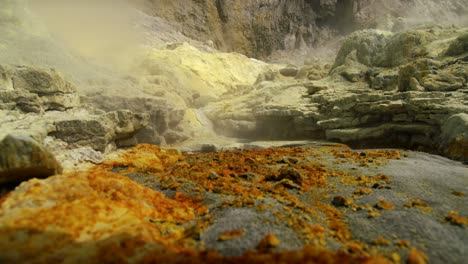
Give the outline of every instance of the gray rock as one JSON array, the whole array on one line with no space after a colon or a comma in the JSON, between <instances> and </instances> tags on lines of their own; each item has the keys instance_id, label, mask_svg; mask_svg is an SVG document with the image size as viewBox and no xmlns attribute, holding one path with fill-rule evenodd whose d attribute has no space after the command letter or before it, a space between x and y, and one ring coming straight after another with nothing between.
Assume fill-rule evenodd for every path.
<instances>
[{"instance_id":1,"label":"gray rock","mask_svg":"<svg viewBox=\"0 0 468 264\"><path fill-rule=\"evenodd\" d=\"M11 71L4 67L0 65L0 91L5 90L13 90L12 74Z\"/></svg>"},{"instance_id":2,"label":"gray rock","mask_svg":"<svg viewBox=\"0 0 468 264\"><path fill-rule=\"evenodd\" d=\"M410 77L409 80L408 85L409 89L407 90L412 91L422 91L426 90L424 88L415 77Z\"/></svg>"},{"instance_id":3,"label":"gray rock","mask_svg":"<svg viewBox=\"0 0 468 264\"><path fill-rule=\"evenodd\" d=\"M351 34L345 41L342 45L335 60L335 64L332 68L332 70L344 64L348 55L355 50L356 54L357 62L367 66L373 66L377 64L377 59L378 55L383 53L388 39L392 34L391 32L382 31L374 30L363 30Z\"/></svg>"},{"instance_id":4,"label":"gray rock","mask_svg":"<svg viewBox=\"0 0 468 264\"><path fill-rule=\"evenodd\" d=\"M107 121L106 118L112 122L107 124L108 126L112 128L112 133L116 139L124 139L132 137L135 133L144 127L148 125L148 121L149 117L147 114L136 114L129 110L120 110L116 111L113 111L105 114L102 119L103 120Z\"/></svg>"},{"instance_id":5,"label":"gray rock","mask_svg":"<svg viewBox=\"0 0 468 264\"><path fill-rule=\"evenodd\" d=\"M14 110L15 111L0 111L0 139L9 134L27 136L32 138L36 141L41 144L47 135L49 131L49 126L50 122L45 118L43 116L35 114L29 114L25 115L18 111Z\"/></svg>"},{"instance_id":6,"label":"gray rock","mask_svg":"<svg viewBox=\"0 0 468 264\"><path fill-rule=\"evenodd\" d=\"M15 89L24 89L37 94L42 95L62 93L62 94L73 93L76 91L75 87L70 83L63 78L59 73L54 70L47 70L31 68L21 68L16 71L16 75L13 79L13 84Z\"/></svg>"},{"instance_id":7,"label":"gray rock","mask_svg":"<svg viewBox=\"0 0 468 264\"><path fill-rule=\"evenodd\" d=\"M373 78L371 86L373 89L380 90L392 90L396 88L397 88L399 76L398 71L391 70L393 71L385 71L381 72Z\"/></svg>"},{"instance_id":8,"label":"gray rock","mask_svg":"<svg viewBox=\"0 0 468 264\"><path fill-rule=\"evenodd\" d=\"M338 128L351 127L359 125L359 119L352 117L344 117L342 118L334 118L326 120L321 120L317 122L318 123L316 124L325 129L334 129Z\"/></svg>"},{"instance_id":9,"label":"gray rock","mask_svg":"<svg viewBox=\"0 0 468 264\"><path fill-rule=\"evenodd\" d=\"M325 84L322 84L317 82L313 82L303 85L307 88L307 92L310 96L311 95L315 94L323 90L329 89L327 88L329 87Z\"/></svg>"},{"instance_id":10,"label":"gray rock","mask_svg":"<svg viewBox=\"0 0 468 264\"><path fill-rule=\"evenodd\" d=\"M468 52L468 32L467 32L458 37L453 41L451 43L445 54L449 56L455 56L460 55L466 52Z\"/></svg>"},{"instance_id":11,"label":"gray rock","mask_svg":"<svg viewBox=\"0 0 468 264\"><path fill-rule=\"evenodd\" d=\"M344 63L331 71L329 75L340 75L348 81L353 82L365 81L367 72L368 72L368 67L358 61L357 52L356 50L352 50L346 57Z\"/></svg>"},{"instance_id":12,"label":"gray rock","mask_svg":"<svg viewBox=\"0 0 468 264\"><path fill-rule=\"evenodd\" d=\"M428 49L427 51L426 45L436 39L436 37L433 31L429 29L418 29L398 33L389 38L387 44L386 42L384 53L383 51L383 56L378 59L377 66L384 67L395 67L409 62L417 58L423 57L428 54Z\"/></svg>"},{"instance_id":13,"label":"gray rock","mask_svg":"<svg viewBox=\"0 0 468 264\"><path fill-rule=\"evenodd\" d=\"M61 75L53 70L46 70L30 67L20 67L0 66L0 86L4 83L4 88L0 87L0 100L7 104L14 104L14 108L26 113L41 113L45 111L52 110L64 111L70 109L80 106L80 98L76 95L74 86L63 78Z\"/></svg>"},{"instance_id":14,"label":"gray rock","mask_svg":"<svg viewBox=\"0 0 468 264\"><path fill-rule=\"evenodd\" d=\"M0 91L0 101L4 103L9 103L14 105L14 108L18 108L21 111L28 113L32 112L33 113L41 113L44 109L42 105L42 102L38 95L24 90L8 90L4 91Z\"/></svg>"},{"instance_id":15,"label":"gray rock","mask_svg":"<svg viewBox=\"0 0 468 264\"><path fill-rule=\"evenodd\" d=\"M167 130L163 135L163 136L168 144L171 144L185 140L189 138L189 136L185 135L183 132L171 130Z\"/></svg>"},{"instance_id":16,"label":"gray rock","mask_svg":"<svg viewBox=\"0 0 468 264\"><path fill-rule=\"evenodd\" d=\"M430 74L435 73L438 69L442 67L442 63L431 59L423 58L411 62L401 67L399 71L399 91L406 91L413 88L410 83L411 78L415 78L420 84L422 83L424 78Z\"/></svg>"},{"instance_id":17,"label":"gray rock","mask_svg":"<svg viewBox=\"0 0 468 264\"><path fill-rule=\"evenodd\" d=\"M26 113L40 113L44 111L44 109L42 106L42 102L37 94L30 93L26 93L26 94L18 96L15 100L16 103L16 107L20 110Z\"/></svg>"},{"instance_id":18,"label":"gray rock","mask_svg":"<svg viewBox=\"0 0 468 264\"><path fill-rule=\"evenodd\" d=\"M61 173L62 169L52 154L37 142L30 137L26 136L8 134L0 142L0 183L15 182L19 182L33 178L44 178L52 175Z\"/></svg>"},{"instance_id":19,"label":"gray rock","mask_svg":"<svg viewBox=\"0 0 468 264\"><path fill-rule=\"evenodd\" d=\"M326 68L319 64L312 64L314 65L309 65L305 66L300 69L295 77L297 79L301 79L306 78L309 80L319 80L323 78L327 75L328 71Z\"/></svg>"},{"instance_id":20,"label":"gray rock","mask_svg":"<svg viewBox=\"0 0 468 264\"><path fill-rule=\"evenodd\" d=\"M146 126L148 127L144 127L137 132L134 136L139 144L145 143L147 144L151 144L163 146L167 144L164 138L165 137L160 136L156 130L150 126Z\"/></svg>"},{"instance_id":21,"label":"gray rock","mask_svg":"<svg viewBox=\"0 0 468 264\"><path fill-rule=\"evenodd\" d=\"M114 142L118 145L127 147L128 146L136 145L139 142L133 138L137 132L148 124L148 116L134 113L128 110L120 110L106 113L102 115L96 116L91 115L87 117L79 119L71 119L59 120L54 122L55 130L49 134L70 144L78 146L88 146L96 150L103 152L110 143Z\"/></svg>"},{"instance_id":22,"label":"gray rock","mask_svg":"<svg viewBox=\"0 0 468 264\"><path fill-rule=\"evenodd\" d=\"M442 127L441 140L440 148L442 152L450 158L468 161L468 113L461 113L450 116L444 123Z\"/></svg>"},{"instance_id":23,"label":"gray rock","mask_svg":"<svg viewBox=\"0 0 468 264\"><path fill-rule=\"evenodd\" d=\"M463 78L454 76L446 71L443 71L436 74L430 74L422 79L422 85L426 90L431 91L455 91L464 87L465 79Z\"/></svg>"},{"instance_id":24,"label":"gray rock","mask_svg":"<svg viewBox=\"0 0 468 264\"><path fill-rule=\"evenodd\" d=\"M183 119L186 110L175 109L169 108L167 100L160 98L129 97L115 96L102 96L100 95L86 98L86 102L94 106L107 112L115 111L123 109L129 110L135 113L140 113L144 119L144 127L138 133L138 143L149 143L156 144L163 143L165 140L160 136L170 129L175 130Z\"/></svg>"},{"instance_id":25,"label":"gray rock","mask_svg":"<svg viewBox=\"0 0 468 264\"><path fill-rule=\"evenodd\" d=\"M402 132L406 133L428 135L434 134L435 130L433 126L422 124L396 124L388 123L379 126L371 127L356 128L344 129L334 129L326 131L326 138L330 140L338 140L341 142L349 142L364 141L370 139L385 139L385 136L391 135L395 135Z\"/></svg>"},{"instance_id":26,"label":"gray rock","mask_svg":"<svg viewBox=\"0 0 468 264\"><path fill-rule=\"evenodd\" d=\"M49 95L45 95L41 97L43 103L42 104L45 110L50 110L63 111L74 108L78 107L82 104L81 103L80 97L75 94L65 94L57 93L59 94Z\"/></svg>"},{"instance_id":27,"label":"gray rock","mask_svg":"<svg viewBox=\"0 0 468 264\"><path fill-rule=\"evenodd\" d=\"M285 68L280 69L280 74L286 77L296 77L299 71L296 67L290 66Z\"/></svg>"},{"instance_id":28,"label":"gray rock","mask_svg":"<svg viewBox=\"0 0 468 264\"><path fill-rule=\"evenodd\" d=\"M82 119L64 120L53 122L56 128L54 132L50 134L54 137L62 140L70 144L80 146L88 146L96 150L100 151L104 151L106 147L111 141L112 137L111 132L112 132L110 127L106 127L98 118L89 118L87 119Z\"/></svg>"}]
</instances>

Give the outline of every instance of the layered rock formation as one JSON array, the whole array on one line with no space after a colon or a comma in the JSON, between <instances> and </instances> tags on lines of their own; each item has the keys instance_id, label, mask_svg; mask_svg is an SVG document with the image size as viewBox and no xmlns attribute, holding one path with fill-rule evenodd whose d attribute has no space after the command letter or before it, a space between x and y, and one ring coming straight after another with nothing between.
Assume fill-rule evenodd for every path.
<instances>
[{"instance_id":1,"label":"layered rock formation","mask_svg":"<svg viewBox=\"0 0 468 264\"><path fill-rule=\"evenodd\" d=\"M112 149L112 145L123 146L135 145L139 142L134 135L149 125L149 114L139 114L123 109L106 112L84 105L74 86L55 70L23 66L19 67L1 66L0 103L0 115L2 119L0 126L0 138L6 142L9 137L26 137L33 143L24 145L22 152L20 147L8 148L15 145L7 144L2 150L2 155L5 155L4 160L14 160L13 153L17 153L18 159L23 160L12 165L7 162L2 165L5 169L10 167L19 170L31 167L31 171L38 170L37 176L44 176L45 171L50 171L49 175L54 173L53 167L49 166L54 159L47 151L43 150L41 144L50 144L56 147L54 153L59 154L81 147L88 148L87 154L93 156L93 150L102 151ZM29 162L20 157L30 155L33 160ZM33 157L39 157L35 162ZM29 177L27 172L24 177Z\"/></svg>"},{"instance_id":2,"label":"layered rock formation","mask_svg":"<svg viewBox=\"0 0 468 264\"><path fill-rule=\"evenodd\" d=\"M457 150L449 150L448 144L456 138L459 143L467 141L461 132L454 136L449 136L447 132L453 126L463 126L463 121L458 121L456 125L454 120L463 120L461 113L468 113L466 92L467 86L466 45L465 41L466 29L434 27L418 29L395 34L381 31L360 31L352 34L343 44L327 77L319 80L314 80L319 67L308 66L297 72L295 79L283 71L271 74L270 79L260 78L249 94L208 106L205 110L214 121L220 131L228 131L232 134L274 138L321 138L340 141L358 146L383 145L410 147L421 147L449 155L454 158L467 159Z\"/></svg>"}]
</instances>

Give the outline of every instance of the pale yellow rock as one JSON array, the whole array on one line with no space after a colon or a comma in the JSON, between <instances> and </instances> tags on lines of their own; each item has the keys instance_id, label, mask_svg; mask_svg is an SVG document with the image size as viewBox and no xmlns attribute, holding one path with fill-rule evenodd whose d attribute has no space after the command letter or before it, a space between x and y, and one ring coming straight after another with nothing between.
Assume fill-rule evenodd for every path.
<instances>
[{"instance_id":1,"label":"pale yellow rock","mask_svg":"<svg viewBox=\"0 0 468 264\"><path fill-rule=\"evenodd\" d=\"M153 50L148 56L142 66L147 73L154 76L164 75L166 84L172 86L167 89L193 99L195 105L202 106L210 102L216 101L220 99L222 95L231 91L242 85L253 85L259 74L266 69L267 64L247 57L243 55L234 53L211 53L203 52L193 47L188 44L184 43L173 49Z\"/></svg>"}]
</instances>

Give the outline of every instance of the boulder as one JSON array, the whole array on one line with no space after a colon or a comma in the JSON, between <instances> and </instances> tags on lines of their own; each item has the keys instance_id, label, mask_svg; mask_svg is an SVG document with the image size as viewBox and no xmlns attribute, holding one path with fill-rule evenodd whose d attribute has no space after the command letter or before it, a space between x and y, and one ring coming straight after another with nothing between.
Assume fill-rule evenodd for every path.
<instances>
[{"instance_id":1,"label":"boulder","mask_svg":"<svg viewBox=\"0 0 468 264\"><path fill-rule=\"evenodd\" d=\"M441 71L435 74L430 74L422 79L422 85L426 90L431 91L455 91L460 89L464 87L465 79L461 77L457 77L451 74L447 71Z\"/></svg>"},{"instance_id":2,"label":"boulder","mask_svg":"<svg viewBox=\"0 0 468 264\"><path fill-rule=\"evenodd\" d=\"M299 71L296 67L292 66L288 66L286 67L279 70L281 71L279 71L282 76L289 77L296 77Z\"/></svg>"},{"instance_id":3,"label":"boulder","mask_svg":"<svg viewBox=\"0 0 468 264\"><path fill-rule=\"evenodd\" d=\"M64 110L75 108L80 106L81 104L80 97L75 94L65 94L57 93L59 94L50 95L46 95L41 97L42 101L42 104L45 110L66 111Z\"/></svg>"},{"instance_id":4,"label":"boulder","mask_svg":"<svg viewBox=\"0 0 468 264\"><path fill-rule=\"evenodd\" d=\"M16 108L17 108L23 112L28 113L40 113L44 111L41 100L37 94L27 92L20 95L16 98L15 97Z\"/></svg>"},{"instance_id":5,"label":"boulder","mask_svg":"<svg viewBox=\"0 0 468 264\"><path fill-rule=\"evenodd\" d=\"M339 51L332 69L344 64L347 56L355 50L358 62L367 66L390 68L409 63L414 60L425 57L434 57L438 55L437 50L442 45L435 42L437 40L457 36L457 32L444 29L435 29L429 27L401 32L396 34L390 32L374 30L363 30L352 33L344 42ZM448 54L454 54L462 50L464 38L462 37L453 43L453 48L449 48Z\"/></svg>"},{"instance_id":6,"label":"boulder","mask_svg":"<svg viewBox=\"0 0 468 264\"><path fill-rule=\"evenodd\" d=\"M49 134L68 143L78 146L88 146L99 151L105 151L108 145L116 140L120 141L122 146L129 146L137 144L137 141L131 139L138 131L147 126L149 117L145 114L136 114L128 110L119 110L110 112L100 115L90 115L84 118L76 119L70 119L58 120L54 122L55 130Z\"/></svg>"},{"instance_id":7,"label":"boulder","mask_svg":"<svg viewBox=\"0 0 468 264\"><path fill-rule=\"evenodd\" d=\"M388 39L381 57L379 57L376 65L382 67L395 67L409 62L417 58L420 58L428 54L428 50L426 46L437 38L436 37L433 31L429 29L419 29L417 30L413 30L401 32L394 35Z\"/></svg>"},{"instance_id":8,"label":"boulder","mask_svg":"<svg viewBox=\"0 0 468 264\"><path fill-rule=\"evenodd\" d=\"M61 173L62 169L52 154L41 145L30 137L26 136L8 134L0 142L0 183L15 182L19 182L33 178L45 178L52 175Z\"/></svg>"},{"instance_id":9,"label":"boulder","mask_svg":"<svg viewBox=\"0 0 468 264\"><path fill-rule=\"evenodd\" d=\"M40 113L44 111L41 100L38 95L24 90L5 90L0 92L0 102L7 104L13 104L12 110L16 108L23 112L28 113Z\"/></svg>"},{"instance_id":10,"label":"boulder","mask_svg":"<svg viewBox=\"0 0 468 264\"><path fill-rule=\"evenodd\" d=\"M376 74L371 80L371 87L376 90L392 90L396 89L398 85L399 75L397 70L385 70L387 71L382 71Z\"/></svg>"},{"instance_id":11,"label":"boulder","mask_svg":"<svg viewBox=\"0 0 468 264\"><path fill-rule=\"evenodd\" d=\"M305 66L300 69L299 70L295 78L297 79L301 79L306 78L313 81L315 80L319 80L323 78L327 75L329 68L327 71L327 67L322 66L318 63L313 63L315 64L307 65Z\"/></svg>"},{"instance_id":12,"label":"boulder","mask_svg":"<svg viewBox=\"0 0 468 264\"><path fill-rule=\"evenodd\" d=\"M80 106L80 98L76 95L74 86L63 78L59 73L54 70L46 70L38 68L28 67L14 67L6 66L0 66L0 101L6 104L12 104L12 109L18 109L23 112L28 113L42 113L49 110L63 111Z\"/></svg>"},{"instance_id":13,"label":"boulder","mask_svg":"<svg viewBox=\"0 0 468 264\"><path fill-rule=\"evenodd\" d=\"M149 116L146 114L136 114L129 110L117 110L119 111L114 111L107 113L103 116L103 120L107 121L106 118L112 122L108 124L112 128L115 139L124 139L132 137L135 133L144 127L148 125L148 120Z\"/></svg>"},{"instance_id":14,"label":"boulder","mask_svg":"<svg viewBox=\"0 0 468 264\"><path fill-rule=\"evenodd\" d=\"M0 65L0 91L5 90L13 90L13 84L12 80L11 73L8 69Z\"/></svg>"},{"instance_id":15,"label":"boulder","mask_svg":"<svg viewBox=\"0 0 468 264\"><path fill-rule=\"evenodd\" d=\"M95 96L93 97L87 98L87 102L98 108L108 112L120 110L129 110L135 113L137 113L149 115L149 125L152 126L155 131L161 134L169 128L175 128L182 120L186 109L175 108L172 106L170 101L162 98L144 97L133 97L111 96Z\"/></svg>"},{"instance_id":16,"label":"boulder","mask_svg":"<svg viewBox=\"0 0 468 264\"><path fill-rule=\"evenodd\" d=\"M441 152L451 158L461 160L468 161L468 113L461 113L450 116L445 122L442 127L440 147Z\"/></svg>"},{"instance_id":17,"label":"boulder","mask_svg":"<svg viewBox=\"0 0 468 264\"><path fill-rule=\"evenodd\" d=\"M383 53L388 39L392 34L391 32L382 31L376 30L361 30L353 33L345 40L340 49L333 65L332 70L344 64L349 54L354 51L356 52L356 58L357 62L367 66L371 66L376 65L377 61L378 55Z\"/></svg>"},{"instance_id":18,"label":"boulder","mask_svg":"<svg viewBox=\"0 0 468 264\"><path fill-rule=\"evenodd\" d=\"M468 52L468 32L465 33L458 37L453 41L451 43L449 47L446 51L445 54L448 56L456 56L461 55L464 53Z\"/></svg>"},{"instance_id":19,"label":"boulder","mask_svg":"<svg viewBox=\"0 0 468 264\"><path fill-rule=\"evenodd\" d=\"M421 59L415 60L403 66L399 70L399 77L398 86L400 91L406 91L414 88L414 79L412 82L412 78L415 78L420 85L422 83L424 78L435 72L442 67L442 63L438 61L431 59L423 58Z\"/></svg>"},{"instance_id":20,"label":"boulder","mask_svg":"<svg viewBox=\"0 0 468 264\"><path fill-rule=\"evenodd\" d=\"M365 81L368 71L368 67L358 61L357 52L358 51L354 50L348 54L345 59L344 63L336 68L330 72L330 75L339 75L346 79L346 80L350 82L354 82Z\"/></svg>"},{"instance_id":21,"label":"boulder","mask_svg":"<svg viewBox=\"0 0 468 264\"><path fill-rule=\"evenodd\" d=\"M24 67L17 70L16 75L13 79L13 82L15 89L24 89L36 94L41 95L55 94L59 93L63 94L72 93L76 91L75 87L70 83L63 78L59 73L54 70L48 70Z\"/></svg>"},{"instance_id":22,"label":"boulder","mask_svg":"<svg viewBox=\"0 0 468 264\"><path fill-rule=\"evenodd\" d=\"M112 139L112 132L110 127L104 125L98 118L94 117L90 117L88 118L80 119L76 119L62 120L54 122L55 127L55 131L50 134L54 137L62 140L70 144L81 146L89 146L94 149L100 151L104 151L106 147Z\"/></svg>"},{"instance_id":23,"label":"boulder","mask_svg":"<svg viewBox=\"0 0 468 264\"><path fill-rule=\"evenodd\" d=\"M21 135L30 137L40 144L42 144L44 139L47 135L49 131L49 127L50 121L46 118L40 115L32 114L25 115L18 111L13 111L9 110L5 111L0 110L0 139L4 137L9 134L17 135Z\"/></svg>"}]
</instances>

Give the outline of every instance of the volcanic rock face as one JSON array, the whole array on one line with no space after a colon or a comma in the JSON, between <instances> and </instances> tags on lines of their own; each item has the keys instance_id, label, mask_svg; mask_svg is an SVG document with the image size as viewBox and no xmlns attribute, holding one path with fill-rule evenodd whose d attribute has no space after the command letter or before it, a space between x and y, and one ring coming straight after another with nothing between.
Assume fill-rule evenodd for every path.
<instances>
[{"instance_id":1,"label":"volcanic rock face","mask_svg":"<svg viewBox=\"0 0 468 264\"><path fill-rule=\"evenodd\" d=\"M408 1L333 0L319 1L307 1L303 0L289 1L281 0L267 1L263 0L245 1L239 0L231 1L217 0L195 1L152 1L130 0L135 3L146 13L159 16L167 19L186 36L203 41L212 40L216 47L222 50L234 51L258 58L266 57L276 50L290 50L311 47L339 33L348 33L358 29L373 27L389 30L402 30L406 25L417 24L426 21L446 21L457 22L460 17L468 22L467 18L459 15L467 12L465 0L425 1L414 0Z\"/></svg>"}]
</instances>

